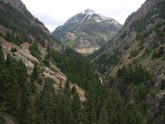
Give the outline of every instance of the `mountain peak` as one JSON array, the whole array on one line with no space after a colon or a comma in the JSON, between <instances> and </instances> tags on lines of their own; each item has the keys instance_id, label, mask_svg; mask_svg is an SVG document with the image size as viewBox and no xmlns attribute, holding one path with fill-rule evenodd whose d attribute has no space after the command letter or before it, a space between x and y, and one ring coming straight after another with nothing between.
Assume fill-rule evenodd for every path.
<instances>
[{"instance_id":1,"label":"mountain peak","mask_svg":"<svg viewBox=\"0 0 165 124\"><path fill-rule=\"evenodd\" d=\"M118 22L111 18L103 16L97 13L90 9L86 9L86 10L82 12L75 15L69 19L61 26L56 28L56 29L53 33L54 37L55 37L63 43L66 47L70 47L76 50L77 52L87 54L91 53L95 50L99 48L112 38L116 33L120 30L121 26Z\"/></svg>"},{"instance_id":2,"label":"mountain peak","mask_svg":"<svg viewBox=\"0 0 165 124\"><path fill-rule=\"evenodd\" d=\"M87 14L93 13L91 14L95 13L92 9L88 8L85 10L84 9L84 13L88 13Z\"/></svg>"}]
</instances>

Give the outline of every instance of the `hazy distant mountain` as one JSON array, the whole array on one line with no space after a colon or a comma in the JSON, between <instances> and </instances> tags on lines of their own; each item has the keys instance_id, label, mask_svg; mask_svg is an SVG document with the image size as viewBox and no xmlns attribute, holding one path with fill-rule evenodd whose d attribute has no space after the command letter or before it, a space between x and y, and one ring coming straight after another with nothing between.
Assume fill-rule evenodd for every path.
<instances>
[{"instance_id":1,"label":"hazy distant mountain","mask_svg":"<svg viewBox=\"0 0 165 124\"><path fill-rule=\"evenodd\" d=\"M90 53L94 50L99 48L112 38L120 29L122 26L115 20L109 17L101 16L103 15L98 14L92 10L90 9L88 9L83 12L79 13L76 15L67 20L64 24L56 28L54 32L53 33L54 37L55 37L63 43L66 47L70 47L76 49L78 52L83 53Z\"/></svg>"}]
</instances>

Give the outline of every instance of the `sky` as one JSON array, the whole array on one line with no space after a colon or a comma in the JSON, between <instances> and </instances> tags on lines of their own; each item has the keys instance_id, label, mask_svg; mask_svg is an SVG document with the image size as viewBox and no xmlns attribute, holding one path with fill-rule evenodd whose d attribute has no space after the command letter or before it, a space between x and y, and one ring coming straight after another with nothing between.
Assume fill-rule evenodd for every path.
<instances>
[{"instance_id":1,"label":"sky","mask_svg":"<svg viewBox=\"0 0 165 124\"><path fill-rule=\"evenodd\" d=\"M37 18L42 22L43 22L46 27L50 30L50 32L54 31L56 27L63 24L71 17L78 13L82 12L88 8L89 8L96 12L105 16L111 17L118 21L120 24L124 24L124 23L126 19L131 13L136 11L145 1L146 0L22 0L22 1L26 6L29 11Z\"/></svg>"}]
</instances>

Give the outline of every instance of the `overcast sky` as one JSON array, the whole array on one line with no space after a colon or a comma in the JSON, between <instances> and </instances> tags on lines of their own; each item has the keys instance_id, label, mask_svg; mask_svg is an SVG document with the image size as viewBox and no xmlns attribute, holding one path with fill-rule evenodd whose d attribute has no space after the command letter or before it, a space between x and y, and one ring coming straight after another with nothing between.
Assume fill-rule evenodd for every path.
<instances>
[{"instance_id":1,"label":"overcast sky","mask_svg":"<svg viewBox=\"0 0 165 124\"><path fill-rule=\"evenodd\" d=\"M124 24L125 20L130 14L138 9L145 1L146 0L22 0L23 2L31 13L41 21L42 21L49 30L52 31L58 26L61 25L67 20L74 15L85 10L85 9L89 8L93 10L97 13L102 14L102 15L111 17L118 21L119 23Z\"/></svg>"}]
</instances>

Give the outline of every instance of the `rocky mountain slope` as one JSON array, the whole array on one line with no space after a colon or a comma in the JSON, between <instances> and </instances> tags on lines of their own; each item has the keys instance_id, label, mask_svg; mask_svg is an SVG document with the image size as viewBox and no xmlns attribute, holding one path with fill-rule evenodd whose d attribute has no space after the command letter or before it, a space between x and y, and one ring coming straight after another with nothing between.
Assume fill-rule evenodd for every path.
<instances>
[{"instance_id":1,"label":"rocky mountain slope","mask_svg":"<svg viewBox=\"0 0 165 124\"><path fill-rule=\"evenodd\" d=\"M79 105L87 99L86 93L91 86L95 85L97 81L93 74L92 69L89 63L80 55L74 51L66 49L67 50L62 49L62 45L57 41L42 23L29 12L24 4L19 0L0 0L0 124L19 124L24 123L28 124L43 123L48 123L47 121L58 123L52 120L56 120L59 123L64 124L62 119L58 116L64 116L65 111L66 113L65 118L73 119L67 112L67 108L70 112L72 104ZM50 112L55 113L55 109L59 109L58 113L56 117L54 116L50 117ZM46 108L51 106L51 110ZM73 100L77 99L74 104ZM65 108L64 111L60 108ZM49 115L44 115L45 112ZM48 103L47 105L44 103ZM75 103L77 102L80 104Z\"/></svg>"},{"instance_id":2,"label":"rocky mountain slope","mask_svg":"<svg viewBox=\"0 0 165 124\"><path fill-rule=\"evenodd\" d=\"M146 104L147 106L143 112L145 112L144 114L147 118L147 123L161 123L164 121L160 118L164 118L165 94L165 61L165 8L164 10L165 4L165 0L147 0L138 10L129 16L120 32L109 42L100 49L93 54L89 56L92 62L98 70L98 71L104 78L106 83L111 87L119 89L121 93L125 96L127 102L130 103L138 105L136 106L142 105L142 103ZM149 84L143 79L148 80L146 75L151 75L153 81L148 81ZM145 100L142 98L137 98L140 97L142 92L146 95ZM151 91L147 91L148 88Z\"/></svg>"},{"instance_id":3,"label":"rocky mountain slope","mask_svg":"<svg viewBox=\"0 0 165 124\"><path fill-rule=\"evenodd\" d=\"M50 47L56 50L60 50L60 46L57 42L51 35L50 33L40 21L36 18L28 11L23 3L19 0L1 0L0 3L0 12L1 10L0 17L0 44L2 45L5 56L9 54L14 58L18 60L20 59L24 62L27 67L29 75L32 72L34 65L35 62L39 63L40 61L44 59L44 58L47 53L47 49ZM59 71L58 72L66 81L66 77ZM35 51L38 51L36 55ZM36 46L35 48L33 47Z\"/></svg>"},{"instance_id":4,"label":"rocky mountain slope","mask_svg":"<svg viewBox=\"0 0 165 124\"><path fill-rule=\"evenodd\" d=\"M48 78L53 80L55 89L59 89L60 84L63 88L68 77L59 69L61 68L57 67L55 63L50 62L49 66L44 63L46 57L48 53L48 51L53 50L53 51L62 52L62 47L58 42L51 34L42 22L41 22L36 18L28 11L26 7L21 1L22 0L0 0L0 45L2 46L3 52L5 59L9 56L14 59L18 61L22 61L25 65L27 69L27 72L29 76L31 75L36 64L36 62L39 67L40 65L41 72L40 77L41 79L39 84L43 85L38 85L36 86L41 90L44 84L41 83L43 82L44 78ZM82 94L84 94L83 90L79 90L82 97L82 99L84 99ZM46 61L49 63L49 60ZM75 83L76 87L78 87ZM82 88L78 88L76 89L80 89Z\"/></svg>"},{"instance_id":5,"label":"rocky mountain slope","mask_svg":"<svg viewBox=\"0 0 165 124\"><path fill-rule=\"evenodd\" d=\"M81 53L90 53L99 48L112 38L120 29L122 26L115 20L111 18L100 15L93 11L93 10L88 9L83 12L79 13L76 15L67 20L64 24L56 28L54 32L52 34L59 40L67 47L70 47Z\"/></svg>"},{"instance_id":6,"label":"rocky mountain slope","mask_svg":"<svg viewBox=\"0 0 165 124\"><path fill-rule=\"evenodd\" d=\"M125 65L133 64L137 63L143 65L151 71L153 71L156 78L160 80L164 78L164 73L165 75L164 68L164 60L165 54L164 52L165 48L164 44L165 38L165 30L164 23L165 25L164 14L164 1L162 0L148 0L142 5L140 9L136 12L129 16L120 32L109 42L103 47L91 56L92 60L93 63L100 66L99 71L105 74L111 72L110 76L111 75L115 75L116 70ZM161 54L157 56L156 57L157 54Z\"/></svg>"},{"instance_id":7,"label":"rocky mountain slope","mask_svg":"<svg viewBox=\"0 0 165 124\"><path fill-rule=\"evenodd\" d=\"M62 49L62 47L52 36L42 23L32 16L20 0L0 0L0 76L0 124L88 124L164 124L165 120L165 107L164 62L164 0L147 0L145 4L138 11L128 18L124 27L112 40L96 53L91 56L94 64L98 69L100 76L87 59L71 49Z\"/></svg>"},{"instance_id":8,"label":"rocky mountain slope","mask_svg":"<svg viewBox=\"0 0 165 124\"><path fill-rule=\"evenodd\" d=\"M17 42L17 44L18 44L24 41L32 42L37 41L44 46L45 45L49 42L49 43L53 42L53 40L55 41L49 32L40 21L36 18L28 11L23 3L19 0L1 0L0 3L0 12L1 10L0 19L0 24L1 24L0 28L0 32L1 36L10 38L11 37L15 37L11 39L7 39L11 42ZM22 32L22 27L24 27L24 29Z\"/></svg>"}]
</instances>

